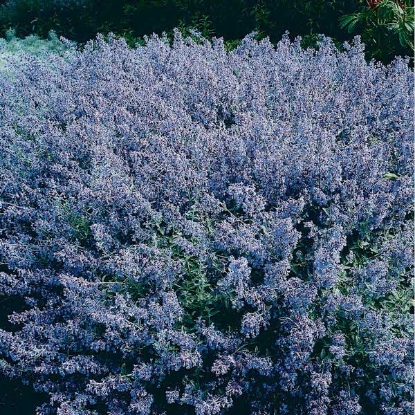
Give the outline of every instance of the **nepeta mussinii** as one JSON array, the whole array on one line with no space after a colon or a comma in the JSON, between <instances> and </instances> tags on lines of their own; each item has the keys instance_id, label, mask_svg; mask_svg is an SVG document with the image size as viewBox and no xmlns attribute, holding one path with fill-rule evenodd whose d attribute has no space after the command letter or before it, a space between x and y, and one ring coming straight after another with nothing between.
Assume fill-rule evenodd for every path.
<instances>
[{"instance_id":1,"label":"nepeta mussinii","mask_svg":"<svg viewBox=\"0 0 415 415\"><path fill-rule=\"evenodd\" d=\"M399 58L388 67L365 61L359 40L339 53L330 40L323 37L318 50L303 50L285 36L275 49L267 39L258 42L248 35L239 47L227 54L222 40L196 42L176 35L173 44L154 35L145 46L130 49L122 39L96 37L81 51L42 59L27 55L6 58L14 75L0 79L1 128L0 189L0 293L8 308L0 332L0 368L5 375L22 379L50 397L38 413L79 414L356 414L360 413L411 414L413 368L410 306L412 253L413 74L405 60Z\"/></svg>"}]
</instances>

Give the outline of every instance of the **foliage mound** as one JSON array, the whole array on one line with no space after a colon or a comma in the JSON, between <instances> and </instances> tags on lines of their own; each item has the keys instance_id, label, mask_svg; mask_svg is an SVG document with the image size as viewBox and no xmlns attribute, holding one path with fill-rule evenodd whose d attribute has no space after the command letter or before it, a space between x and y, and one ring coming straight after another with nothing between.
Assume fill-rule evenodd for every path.
<instances>
[{"instance_id":1,"label":"foliage mound","mask_svg":"<svg viewBox=\"0 0 415 415\"><path fill-rule=\"evenodd\" d=\"M121 39L99 37L68 56L50 55L47 61L28 55L7 58L16 75L0 79L1 125L0 192L0 293L3 307L0 323L0 367L3 374L22 381L51 399L37 410L42 414L333 414L408 414L412 412L412 247L413 75L406 60L398 59L388 66L365 62L363 48L358 39L339 53L330 40L322 36L318 50L304 50L285 36L275 49L267 39L258 42L248 35L234 51L227 53L222 40L183 39L177 31L173 43L156 36L133 50Z\"/></svg>"},{"instance_id":2,"label":"foliage mound","mask_svg":"<svg viewBox=\"0 0 415 415\"><path fill-rule=\"evenodd\" d=\"M6 34L6 38L0 38L0 70L4 71L7 67L7 72L9 77L13 71L13 65L9 67L7 56L13 55L18 56L21 54L32 55L36 56L40 59L48 60L50 54L56 54L63 56L72 52L76 44L65 40L65 43L59 40L55 32L50 31L48 39L42 39L35 35L30 35L23 39L20 39L15 36L15 31L9 30ZM2 76L6 76L4 72Z\"/></svg>"}]
</instances>

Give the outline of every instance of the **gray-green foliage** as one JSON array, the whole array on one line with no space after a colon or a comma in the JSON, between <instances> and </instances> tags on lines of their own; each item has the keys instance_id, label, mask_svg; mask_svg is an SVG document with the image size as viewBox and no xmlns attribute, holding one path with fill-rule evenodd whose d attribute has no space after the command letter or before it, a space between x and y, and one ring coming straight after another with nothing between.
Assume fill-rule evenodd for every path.
<instances>
[{"instance_id":1,"label":"gray-green foliage","mask_svg":"<svg viewBox=\"0 0 415 415\"><path fill-rule=\"evenodd\" d=\"M10 71L10 65L8 65L8 59L11 55L28 54L46 60L49 58L50 54L56 54L62 56L66 55L74 50L75 43L67 41L64 42L58 38L57 34L52 30L49 32L48 39L42 39L36 35L31 35L22 39L15 36L15 31L11 29L6 32L5 38L0 38L0 70L3 70L7 67Z\"/></svg>"}]
</instances>

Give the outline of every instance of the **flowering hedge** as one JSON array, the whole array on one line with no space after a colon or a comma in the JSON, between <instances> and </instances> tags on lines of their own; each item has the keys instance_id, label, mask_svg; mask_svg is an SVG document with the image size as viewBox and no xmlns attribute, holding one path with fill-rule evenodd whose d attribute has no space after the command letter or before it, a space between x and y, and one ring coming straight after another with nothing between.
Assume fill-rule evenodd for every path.
<instances>
[{"instance_id":1,"label":"flowering hedge","mask_svg":"<svg viewBox=\"0 0 415 415\"><path fill-rule=\"evenodd\" d=\"M318 51L304 50L285 36L275 49L267 39L257 43L250 35L234 51L226 53L222 40L182 39L178 31L172 46L165 38L151 37L143 47L129 48L123 40L99 38L65 57L50 55L47 60L27 55L7 58L15 76L0 79L1 130L0 187L0 293L3 309L0 324L0 368L4 375L24 381L51 398L37 411L42 414L349 414L412 414L412 247L413 75L406 60L398 59L388 67L366 62L358 39L341 53L324 37Z\"/></svg>"}]
</instances>

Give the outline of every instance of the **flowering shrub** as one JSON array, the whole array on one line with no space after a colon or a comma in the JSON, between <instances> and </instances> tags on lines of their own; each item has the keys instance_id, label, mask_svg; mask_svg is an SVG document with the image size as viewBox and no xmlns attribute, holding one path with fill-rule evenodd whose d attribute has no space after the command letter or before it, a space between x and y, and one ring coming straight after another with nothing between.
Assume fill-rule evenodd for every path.
<instances>
[{"instance_id":1,"label":"flowering shrub","mask_svg":"<svg viewBox=\"0 0 415 415\"><path fill-rule=\"evenodd\" d=\"M154 35L145 46L130 49L122 39L100 37L65 58L52 54L47 61L27 55L7 58L16 76L1 79L0 238L0 289L3 306L0 335L1 373L29 384L51 398L38 409L39 414L315 414L408 414L412 412L412 243L412 141L413 75L405 61L399 58L388 67L366 62L358 39L341 53L324 37L318 51L305 50L285 37L275 49L266 39L258 43L249 35L234 51L227 53L222 40L183 40L178 32L172 45Z\"/></svg>"}]
</instances>

